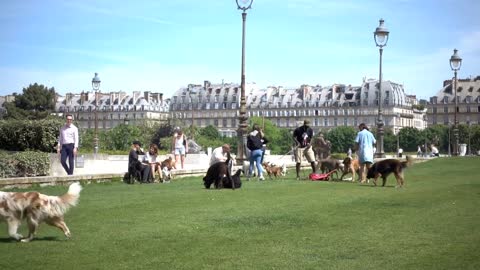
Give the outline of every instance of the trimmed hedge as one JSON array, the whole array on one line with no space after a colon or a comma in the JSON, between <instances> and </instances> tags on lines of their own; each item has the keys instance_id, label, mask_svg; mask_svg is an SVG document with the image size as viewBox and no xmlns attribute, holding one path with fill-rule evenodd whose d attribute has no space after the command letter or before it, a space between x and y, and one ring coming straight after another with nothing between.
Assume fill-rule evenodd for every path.
<instances>
[{"instance_id":1,"label":"trimmed hedge","mask_svg":"<svg viewBox=\"0 0 480 270\"><path fill-rule=\"evenodd\" d=\"M59 133L59 130L63 123L61 119L45 119L43 120L0 120L0 149L11 151L22 151L35 150L52 153L56 151L56 146Z\"/></svg>"},{"instance_id":2,"label":"trimmed hedge","mask_svg":"<svg viewBox=\"0 0 480 270\"><path fill-rule=\"evenodd\" d=\"M50 168L50 156L48 153L29 151L24 152L11 153L5 152L0 152L0 178L17 177L24 177L41 176L45 176L49 174Z\"/></svg>"}]
</instances>

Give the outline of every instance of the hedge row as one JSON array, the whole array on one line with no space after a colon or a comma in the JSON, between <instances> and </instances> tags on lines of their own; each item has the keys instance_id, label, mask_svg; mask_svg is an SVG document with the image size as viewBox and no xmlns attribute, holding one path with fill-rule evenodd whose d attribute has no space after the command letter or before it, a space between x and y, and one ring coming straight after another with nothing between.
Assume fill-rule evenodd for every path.
<instances>
[{"instance_id":1,"label":"hedge row","mask_svg":"<svg viewBox=\"0 0 480 270\"><path fill-rule=\"evenodd\" d=\"M50 158L48 153L29 151L24 152L11 153L5 152L0 152L0 178L18 177L45 176L49 174L50 168Z\"/></svg>"},{"instance_id":2,"label":"hedge row","mask_svg":"<svg viewBox=\"0 0 480 270\"><path fill-rule=\"evenodd\" d=\"M61 119L47 119L43 120L37 120L33 121L29 120L0 120L0 149L11 151L21 151L36 150L44 152L52 152L56 151L56 147L59 130L63 123Z\"/></svg>"}]
</instances>

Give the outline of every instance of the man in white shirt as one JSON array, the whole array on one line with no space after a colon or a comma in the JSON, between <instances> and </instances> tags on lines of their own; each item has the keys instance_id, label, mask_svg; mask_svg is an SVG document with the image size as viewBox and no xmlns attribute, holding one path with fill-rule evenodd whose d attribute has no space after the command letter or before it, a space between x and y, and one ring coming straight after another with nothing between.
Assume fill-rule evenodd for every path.
<instances>
[{"instance_id":1,"label":"man in white shirt","mask_svg":"<svg viewBox=\"0 0 480 270\"><path fill-rule=\"evenodd\" d=\"M230 147L228 144L224 144L223 146L216 148L212 151L210 162L210 166L216 163L220 162L224 162L226 161L228 157L228 153L230 152Z\"/></svg>"},{"instance_id":2,"label":"man in white shirt","mask_svg":"<svg viewBox=\"0 0 480 270\"><path fill-rule=\"evenodd\" d=\"M73 125L73 116L70 114L66 114L66 124L60 128L60 132L59 139L58 137L57 153L60 154L61 163L68 175L73 175L74 165L74 158L77 154L79 139L78 131L77 127ZM69 163L66 162L67 158L69 159Z\"/></svg>"}]
</instances>

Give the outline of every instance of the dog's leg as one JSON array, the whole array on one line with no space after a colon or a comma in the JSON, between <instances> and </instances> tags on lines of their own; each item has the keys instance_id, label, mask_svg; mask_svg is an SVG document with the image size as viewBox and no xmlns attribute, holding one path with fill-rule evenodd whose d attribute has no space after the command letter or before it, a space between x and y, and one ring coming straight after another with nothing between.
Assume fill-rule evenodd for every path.
<instances>
[{"instance_id":1,"label":"dog's leg","mask_svg":"<svg viewBox=\"0 0 480 270\"><path fill-rule=\"evenodd\" d=\"M387 178L387 176L383 176L382 174L382 182L383 180L382 187L384 187L385 186ZM398 180L397 181L398 183Z\"/></svg>"},{"instance_id":2,"label":"dog's leg","mask_svg":"<svg viewBox=\"0 0 480 270\"><path fill-rule=\"evenodd\" d=\"M397 184L396 188L401 187L403 187L403 183L404 181L403 177L403 173L399 173L395 172L394 175L396 179L397 183Z\"/></svg>"},{"instance_id":3,"label":"dog's leg","mask_svg":"<svg viewBox=\"0 0 480 270\"><path fill-rule=\"evenodd\" d=\"M36 233L38 227L38 223L32 216L28 216L27 218L27 222L29 230L29 233L27 238L20 240L23 242L30 242L34 237Z\"/></svg>"},{"instance_id":4,"label":"dog's leg","mask_svg":"<svg viewBox=\"0 0 480 270\"><path fill-rule=\"evenodd\" d=\"M68 238L72 237L71 236L71 233L69 229L63 219L64 218L56 217L48 220L46 220L46 223L50 225L58 228L63 231L64 235Z\"/></svg>"},{"instance_id":5,"label":"dog's leg","mask_svg":"<svg viewBox=\"0 0 480 270\"><path fill-rule=\"evenodd\" d=\"M13 238L18 241L19 240L24 237L22 235L17 233L18 228L20 225L21 221L15 218L15 217L11 217L7 219L8 228L9 236Z\"/></svg>"}]
</instances>

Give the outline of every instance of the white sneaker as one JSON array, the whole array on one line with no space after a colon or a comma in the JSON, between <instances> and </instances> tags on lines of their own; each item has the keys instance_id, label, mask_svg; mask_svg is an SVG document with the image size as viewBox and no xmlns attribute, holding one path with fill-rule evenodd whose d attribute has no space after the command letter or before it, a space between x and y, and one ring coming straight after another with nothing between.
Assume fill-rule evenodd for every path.
<instances>
[{"instance_id":1,"label":"white sneaker","mask_svg":"<svg viewBox=\"0 0 480 270\"><path fill-rule=\"evenodd\" d=\"M259 178L259 181L264 181L265 179L262 174Z\"/></svg>"}]
</instances>

